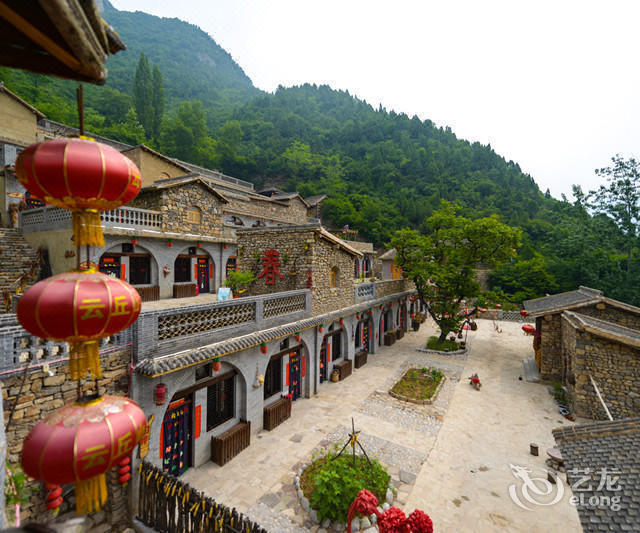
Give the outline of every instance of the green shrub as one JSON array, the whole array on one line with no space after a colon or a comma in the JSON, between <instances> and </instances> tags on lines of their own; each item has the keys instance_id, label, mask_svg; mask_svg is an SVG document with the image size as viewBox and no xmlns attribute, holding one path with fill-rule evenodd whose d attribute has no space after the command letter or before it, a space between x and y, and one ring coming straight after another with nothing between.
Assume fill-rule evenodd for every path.
<instances>
[{"instance_id":1,"label":"green shrub","mask_svg":"<svg viewBox=\"0 0 640 533\"><path fill-rule=\"evenodd\" d=\"M457 342L446 339L441 343L438 342L438 337L433 336L428 339L427 344L427 349L441 351L455 351L461 349Z\"/></svg>"},{"instance_id":2,"label":"green shrub","mask_svg":"<svg viewBox=\"0 0 640 533\"><path fill-rule=\"evenodd\" d=\"M356 455L356 469L353 468L353 456L346 453L332 461L336 454L331 453L315 461L306 468L301 478L301 486L305 495L309 500L312 508L318 512L318 517L321 521L328 519L335 521L346 522L349 507L357 495L359 491L365 488L375 494L379 501L384 501L390 477L379 462L375 459L371 458L371 466L364 456Z\"/></svg>"},{"instance_id":3,"label":"green shrub","mask_svg":"<svg viewBox=\"0 0 640 533\"><path fill-rule=\"evenodd\" d=\"M552 384L553 393L552 394L557 403L561 405L568 406L569 404L569 398L565 390L560 382L554 381Z\"/></svg>"}]
</instances>

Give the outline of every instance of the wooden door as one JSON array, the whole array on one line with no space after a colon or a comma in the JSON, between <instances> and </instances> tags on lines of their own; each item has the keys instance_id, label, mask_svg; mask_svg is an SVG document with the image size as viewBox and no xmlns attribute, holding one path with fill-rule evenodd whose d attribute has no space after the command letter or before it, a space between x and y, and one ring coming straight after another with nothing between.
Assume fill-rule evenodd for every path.
<instances>
[{"instance_id":1,"label":"wooden door","mask_svg":"<svg viewBox=\"0 0 640 533\"><path fill-rule=\"evenodd\" d=\"M191 409L191 400L184 398L170 404L165 414L162 429L162 448L163 470L171 475L178 476L185 472L188 468L190 464L191 446L191 420L192 416Z\"/></svg>"},{"instance_id":2,"label":"wooden door","mask_svg":"<svg viewBox=\"0 0 640 533\"><path fill-rule=\"evenodd\" d=\"M210 272L208 258L198 258L197 281L198 285L199 293L208 293L210 289L209 280L209 276Z\"/></svg>"}]
</instances>

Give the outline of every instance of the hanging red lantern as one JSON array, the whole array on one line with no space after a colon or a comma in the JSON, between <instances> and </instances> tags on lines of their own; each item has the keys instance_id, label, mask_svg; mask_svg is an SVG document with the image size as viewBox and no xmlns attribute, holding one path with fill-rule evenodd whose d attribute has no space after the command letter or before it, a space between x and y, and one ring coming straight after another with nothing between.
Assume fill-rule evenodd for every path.
<instances>
[{"instance_id":1,"label":"hanging red lantern","mask_svg":"<svg viewBox=\"0 0 640 533\"><path fill-rule=\"evenodd\" d=\"M501 309L502 307L502 305L498 303L498 304L495 305L496 310L497 309Z\"/></svg>"},{"instance_id":2,"label":"hanging red lantern","mask_svg":"<svg viewBox=\"0 0 640 533\"><path fill-rule=\"evenodd\" d=\"M415 314L413 313L411 313L410 316L413 320L415 318Z\"/></svg>"},{"instance_id":3,"label":"hanging red lantern","mask_svg":"<svg viewBox=\"0 0 640 533\"><path fill-rule=\"evenodd\" d=\"M131 241L131 244L135 247L137 244L137 237L134 236Z\"/></svg>"},{"instance_id":4,"label":"hanging red lantern","mask_svg":"<svg viewBox=\"0 0 640 533\"><path fill-rule=\"evenodd\" d=\"M527 315L527 311L523 309L523 310L520 311L520 315L523 317L526 317Z\"/></svg>"},{"instance_id":5,"label":"hanging red lantern","mask_svg":"<svg viewBox=\"0 0 640 533\"><path fill-rule=\"evenodd\" d=\"M478 311L483 314L487 312L487 309L483 308L478 308Z\"/></svg>"},{"instance_id":6,"label":"hanging red lantern","mask_svg":"<svg viewBox=\"0 0 640 533\"><path fill-rule=\"evenodd\" d=\"M356 319L359 321L361 319L361 315L360 314L356 314Z\"/></svg>"},{"instance_id":7,"label":"hanging red lantern","mask_svg":"<svg viewBox=\"0 0 640 533\"><path fill-rule=\"evenodd\" d=\"M214 360L212 367L215 372L216 372L220 371L221 367L221 365L220 361L216 359L217 360Z\"/></svg>"},{"instance_id":8,"label":"hanging red lantern","mask_svg":"<svg viewBox=\"0 0 640 533\"><path fill-rule=\"evenodd\" d=\"M80 380L89 372L93 378L101 377L98 340L123 330L135 322L140 312L141 302L139 293L125 281L91 270L64 273L53 276L39 282L26 291L20 299L17 310L18 319L23 328L36 336L60 342L64 341L69 342L69 366L71 379Z\"/></svg>"},{"instance_id":9,"label":"hanging red lantern","mask_svg":"<svg viewBox=\"0 0 640 533\"><path fill-rule=\"evenodd\" d=\"M344 326L344 319L341 317L339 320L339 324L340 326Z\"/></svg>"},{"instance_id":10,"label":"hanging red lantern","mask_svg":"<svg viewBox=\"0 0 640 533\"><path fill-rule=\"evenodd\" d=\"M170 240L168 240L168 247L172 247L173 246L173 242Z\"/></svg>"},{"instance_id":11,"label":"hanging red lantern","mask_svg":"<svg viewBox=\"0 0 640 533\"><path fill-rule=\"evenodd\" d=\"M260 350L262 354L266 354L268 350L266 345L264 342L260 344Z\"/></svg>"},{"instance_id":12,"label":"hanging red lantern","mask_svg":"<svg viewBox=\"0 0 640 533\"><path fill-rule=\"evenodd\" d=\"M58 409L34 426L23 442L22 455L22 467L25 473L34 479L57 485L75 483L76 510L78 514L99 511L107 497L105 473L131 453L144 434L147 422L143 411L131 400L125 397L105 396L84 398Z\"/></svg>"},{"instance_id":13,"label":"hanging red lantern","mask_svg":"<svg viewBox=\"0 0 640 533\"><path fill-rule=\"evenodd\" d=\"M320 324L318 327L318 329L319 333L323 333L323 324Z\"/></svg>"},{"instance_id":14,"label":"hanging red lantern","mask_svg":"<svg viewBox=\"0 0 640 533\"><path fill-rule=\"evenodd\" d=\"M530 335L534 334L535 330L535 328L533 325L529 324L526 324L522 326L522 329L526 335Z\"/></svg>"},{"instance_id":15,"label":"hanging red lantern","mask_svg":"<svg viewBox=\"0 0 640 533\"><path fill-rule=\"evenodd\" d=\"M294 333L295 337L295 340L298 344L301 340L301 334L300 332L296 332Z\"/></svg>"},{"instance_id":16,"label":"hanging red lantern","mask_svg":"<svg viewBox=\"0 0 640 533\"><path fill-rule=\"evenodd\" d=\"M167 389L165 383L160 383L156 385L154 397L156 405L162 405L166 402L167 394Z\"/></svg>"},{"instance_id":17,"label":"hanging red lantern","mask_svg":"<svg viewBox=\"0 0 640 533\"><path fill-rule=\"evenodd\" d=\"M131 160L110 146L85 138L60 138L34 144L28 147L19 154L15 166L17 176L22 185L35 197L55 206L73 211L74 243L78 245L105 246L99 211L112 210L132 200L139 192L141 185L141 176L138 168Z\"/></svg>"},{"instance_id":18,"label":"hanging red lantern","mask_svg":"<svg viewBox=\"0 0 640 533\"><path fill-rule=\"evenodd\" d=\"M58 514L59 508L63 501L62 494L62 487L55 484L48 483L44 485L47 492L46 501L46 505L47 509L52 511L54 514Z\"/></svg>"},{"instance_id":19,"label":"hanging red lantern","mask_svg":"<svg viewBox=\"0 0 640 533\"><path fill-rule=\"evenodd\" d=\"M197 248L201 248L201 243L199 242L196 243Z\"/></svg>"},{"instance_id":20,"label":"hanging red lantern","mask_svg":"<svg viewBox=\"0 0 640 533\"><path fill-rule=\"evenodd\" d=\"M130 465L131 459L129 455L118 462L118 482L125 486L126 486L131 478L131 474L130 473L131 469Z\"/></svg>"}]
</instances>

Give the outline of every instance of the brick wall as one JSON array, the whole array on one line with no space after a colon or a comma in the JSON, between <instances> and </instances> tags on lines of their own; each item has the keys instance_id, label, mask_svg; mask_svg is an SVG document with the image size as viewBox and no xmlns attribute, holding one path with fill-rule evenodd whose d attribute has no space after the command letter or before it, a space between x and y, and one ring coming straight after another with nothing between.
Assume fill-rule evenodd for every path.
<instances>
[{"instance_id":1,"label":"brick wall","mask_svg":"<svg viewBox=\"0 0 640 533\"><path fill-rule=\"evenodd\" d=\"M68 379L68 365L65 364L51 369L56 373L52 376L37 369L27 374L24 386L20 393L23 373L14 374L2 380L2 388L5 426L8 421L10 412L15 404L13 420L6 434L7 450L7 460L13 465L19 465L23 440L35 424L66 403L74 401L77 396L77 382ZM107 503L100 513L89 515L90 525L102 531L120 531L128 526L127 505L127 490L118 485L116 476L112 472L107 476L109 496ZM130 358L128 350L110 354L101 358L103 377L98 383L101 393L121 395L126 393L128 384L127 369ZM23 522L33 521L44 522L52 518L44 504L46 495L40 482L28 481L29 485L38 489L30 498L30 503L22 507L21 518ZM60 510L59 520L75 516L73 493L67 494L72 485L63 487L64 503ZM93 390L93 382L86 381L84 387L85 392Z\"/></svg>"},{"instance_id":2,"label":"brick wall","mask_svg":"<svg viewBox=\"0 0 640 533\"><path fill-rule=\"evenodd\" d=\"M233 210L237 210L243 213L259 217L270 218L274 218L289 222L293 224L303 224L307 222L307 209L299 199L294 199L287 202L286 200L281 203L276 202L267 197L262 198L253 196L248 200L244 200L234 197L229 196L230 204L226 204L226 209L233 213Z\"/></svg>"}]
</instances>

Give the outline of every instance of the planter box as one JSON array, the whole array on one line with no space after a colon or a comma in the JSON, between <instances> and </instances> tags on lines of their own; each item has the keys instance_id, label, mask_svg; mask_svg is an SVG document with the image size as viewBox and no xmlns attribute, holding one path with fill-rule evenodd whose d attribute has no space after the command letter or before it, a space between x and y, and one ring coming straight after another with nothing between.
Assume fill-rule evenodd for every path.
<instances>
[{"instance_id":1,"label":"planter box","mask_svg":"<svg viewBox=\"0 0 640 533\"><path fill-rule=\"evenodd\" d=\"M384 345L386 346L390 346L394 344L396 339L395 332L386 332L384 338Z\"/></svg>"},{"instance_id":2,"label":"planter box","mask_svg":"<svg viewBox=\"0 0 640 533\"><path fill-rule=\"evenodd\" d=\"M173 285L173 297L178 298L191 297L196 296L196 284L188 284L184 285Z\"/></svg>"},{"instance_id":3,"label":"planter box","mask_svg":"<svg viewBox=\"0 0 640 533\"><path fill-rule=\"evenodd\" d=\"M224 465L244 449L250 445L250 422L242 421L218 436L213 436L211 440L211 460L220 466Z\"/></svg>"},{"instance_id":4,"label":"planter box","mask_svg":"<svg viewBox=\"0 0 640 533\"><path fill-rule=\"evenodd\" d=\"M339 379L340 381L344 379L352 374L352 360L346 360L339 363L334 364L334 370L338 369L339 375Z\"/></svg>"},{"instance_id":5,"label":"planter box","mask_svg":"<svg viewBox=\"0 0 640 533\"><path fill-rule=\"evenodd\" d=\"M356 369L360 368L366 364L368 356L368 352L364 351L360 351L362 352L358 352L355 356L355 360L354 365Z\"/></svg>"},{"instance_id":6,"label":"planter box","mask_svg":"<svg viewBox=\"0 0 640 533\"><path fill-rule=\"evenodd\" d=\"M155 301L160 299L159 294L159 286L154 286L150 287L134 287L140 295L142 302Z\"/></svg>"},{"instance_id":7,"label":"planter box","mask_svg":"<svg viewBox=\"0 0 640 533\"><path fill-rule=\"evenodd\" d=\"M399 340L403 338L404 334L404 330L400 328L401 329L396 330L396 340Z\"/></svg>"},{"instance_id":8,"label":"planter box","mask_svg":"<svg viewBox=\"0 0 640 533\"><path fill-rule=\"evenodd\" d=\"M263 412L263 428L270 431L279 425L291 416L291 402L288 398L284 397L268 406L264 407Z\"/></svg>"}]
</instances>

